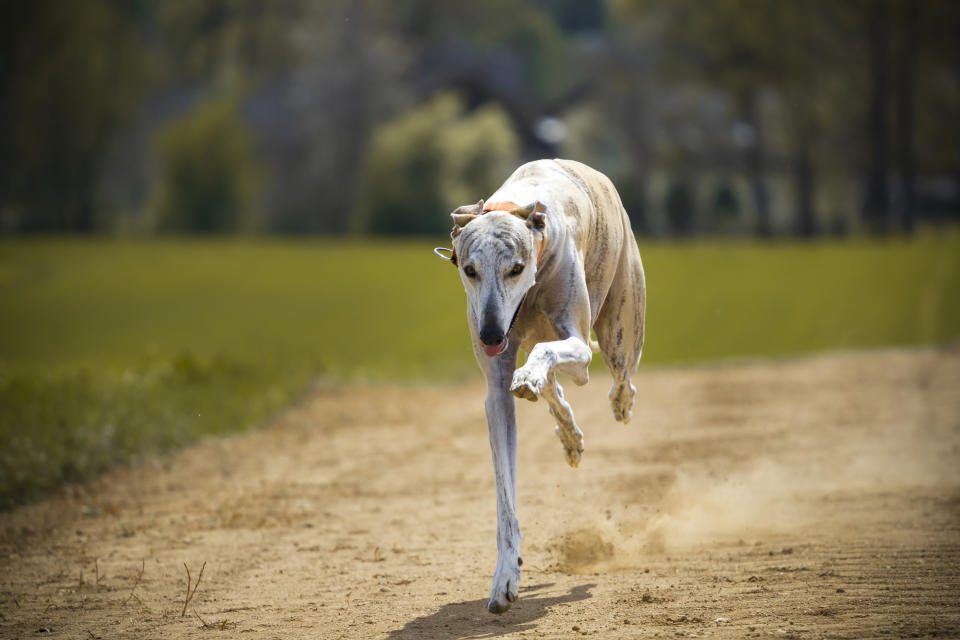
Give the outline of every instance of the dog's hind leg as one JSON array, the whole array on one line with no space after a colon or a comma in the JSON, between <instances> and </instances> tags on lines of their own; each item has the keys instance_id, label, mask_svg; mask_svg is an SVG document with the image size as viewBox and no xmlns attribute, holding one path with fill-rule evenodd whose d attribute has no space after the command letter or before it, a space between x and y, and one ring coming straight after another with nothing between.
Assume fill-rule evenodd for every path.
<instances>
[{"instance_id":1,"label":"dog's hind leg","mask_svg":"<svg viewBox=\"0 0 960 640\"><path fill-rule=\"evenodd\" d=\"M608 394L615 419L627 424L631 417L636 390L629 378L638 366L644 341L646 293L644 271L635 239L627 226L625 242L615 277L594 326L600 348L613 378L613 384Z\"/></svg>"},{"instance_id":2,"label":"dog's hind leg","mask_svg":"<svg viewBox=\"0 0 960 640\"><path fill-rule=\"evenodd\" d=\"M575 423L572 409L565 399L562 388L557 381L555 374L551 373L542 394L548 403L550 412L557 421L556 433L564 446L566 460L571 467L578 467L584 447L583 434Z\"/></svg>"}]
</instances>

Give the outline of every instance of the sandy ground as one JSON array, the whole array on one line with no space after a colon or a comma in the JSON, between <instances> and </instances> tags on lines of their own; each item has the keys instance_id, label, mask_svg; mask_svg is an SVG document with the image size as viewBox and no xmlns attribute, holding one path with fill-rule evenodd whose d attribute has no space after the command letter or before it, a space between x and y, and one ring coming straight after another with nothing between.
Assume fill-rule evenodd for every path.
<instances>
[{"instance_id":1,"label":"sandy ground","mask_svg":"<svg viewBox=\"0 0 960 640\"><path fill-rule=\"evenodd\" d=\"M520 404L519 515L524 534L521 599L503 616L484 610L496 557L493 483L479 381L465 386L320 389L269 427L248 436L202 443L170 459L119 471L42 503L0 516L0 638L497 638L793 637L797 638L960 637L960 350L831 355L777 363L649 371L637 374L638 405L629 426L614 423L606 401L607 378L567 391L587 441L581 468L568 469L544 403ZM198 587L185 610L187 565Z\"/></svg>"}]
</instances>

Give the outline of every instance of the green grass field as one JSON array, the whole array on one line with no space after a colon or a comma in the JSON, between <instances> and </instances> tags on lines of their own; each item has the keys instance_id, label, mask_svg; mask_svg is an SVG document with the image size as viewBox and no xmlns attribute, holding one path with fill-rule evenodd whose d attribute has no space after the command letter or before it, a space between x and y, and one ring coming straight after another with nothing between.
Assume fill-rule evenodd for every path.
<instances>
[{"instance_id":1,"label":"green grass field","mask_svg":"<svg viewBox=\"0 0 960 640\"><path fill-rule=\"evenodd\" d=\"M0 241L0 508L26 501L65 482L77 481L141 455L166 451L201 437L251 429L294 401L317 379L333 384L362 380L447 382L477 375L466 328L464 296L455 270L432 255L429 248L442 241L9 239ZM642 367L741 358L761 358L830 350L944 343L960 336L960 232L953 228L906 239L754 244L742 242L640 243L648 276L648 334Z\"/></svg>"}]
</instances>

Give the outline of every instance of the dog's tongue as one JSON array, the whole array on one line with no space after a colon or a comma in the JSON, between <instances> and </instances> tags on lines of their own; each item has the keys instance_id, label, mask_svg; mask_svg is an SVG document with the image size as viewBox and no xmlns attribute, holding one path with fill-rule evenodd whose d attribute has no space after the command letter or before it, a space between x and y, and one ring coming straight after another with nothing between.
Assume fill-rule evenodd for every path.
<instances>
[{"instance_id":1,"label":"dog's tongue","mask_svg":"<svg viewBox=\"0 0 960 640\"><path fill-rule=\"evenodd\" d=\"M505 349L507 344L507 339L504 339L501 343L492 346L484 345L483 347L484 351L488 357L495 357Z\"/></svg>"}]
</instances>

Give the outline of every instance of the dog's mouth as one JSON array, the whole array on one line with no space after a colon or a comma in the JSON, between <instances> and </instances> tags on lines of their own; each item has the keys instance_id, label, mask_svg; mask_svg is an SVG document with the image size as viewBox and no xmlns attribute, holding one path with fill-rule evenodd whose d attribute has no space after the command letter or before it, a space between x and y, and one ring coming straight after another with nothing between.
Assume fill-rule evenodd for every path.
<instances>
[{"instance_id":1,"label":"dog's mouth","mask_svg":"<svg viewBox=\"0 0 960 640\"><path fill-rule=\"evenodd\" d=\"M504 338L501 342L495 345L483 345L483 349L487 356L492 358L498 355L505 350L508 344L509 340L508 338Z\"/></svg>"},{"instance_id":2,"label":"dog's mouth","mask_svg":"<svg viewBox=\"0 0 960 640\"><path fill-rule=\"evenodd\" d=\"M509 334L515 323L526 297L525 293L514 313L504 339L500 342L494 345L483 345L483 349L486 355L491 358L497 356L505 350L509 343Z\"/></svg>"}]
</instances>

